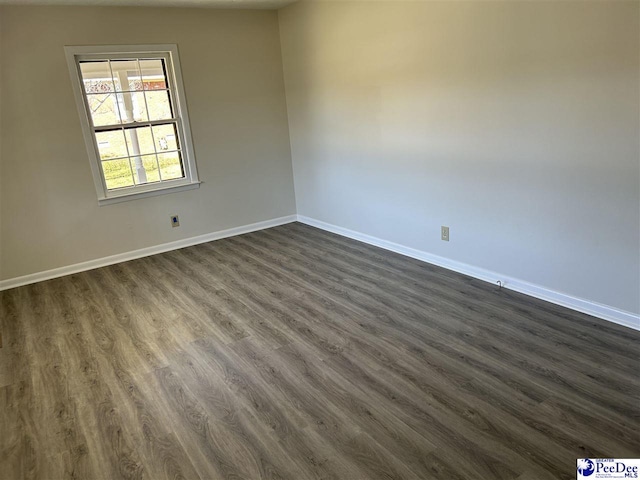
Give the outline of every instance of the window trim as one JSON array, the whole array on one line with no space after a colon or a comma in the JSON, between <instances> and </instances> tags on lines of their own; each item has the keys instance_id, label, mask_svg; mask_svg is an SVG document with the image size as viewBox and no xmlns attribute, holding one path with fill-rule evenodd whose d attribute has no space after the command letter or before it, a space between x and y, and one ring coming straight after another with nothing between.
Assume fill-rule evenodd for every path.
<instances>
[{"instance_id":1,"label":"window trim","mask_svg":"<svg viewBox=\"0 0 640 480\"><path fill-rule=\"evenodd\" d=\"M72 83L73 90L86 148L88 154L99 205L104 205L136 199L198 188L200 184L195 159L180 63L177 44L150 44L148 45L109 45L87 46L64 46L65 53ZM185 177L179 179L133 186L109 191L106 186L97 145L84 92L79 64L81 60L105 58L105 59L120 55L130 56L134 55L152 55L165 58L168 79L174 86L175 94L173 99L177 114L175 119L179 137L182 142L182 159Z\"/></svg>"}]
</instances>

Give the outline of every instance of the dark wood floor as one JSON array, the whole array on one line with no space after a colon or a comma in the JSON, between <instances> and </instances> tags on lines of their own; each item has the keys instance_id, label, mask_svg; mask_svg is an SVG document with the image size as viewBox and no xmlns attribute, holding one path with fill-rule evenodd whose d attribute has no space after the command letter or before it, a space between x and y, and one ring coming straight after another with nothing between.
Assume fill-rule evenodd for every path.
<instances>
[{"instance_id":1,"label":"dark wood floor","mask_svg":"<svg viewBox=\"0 0 640 480\"><path fill-rule=\"evenodd\" d=\"M0 477L4 479L192 478L213 479L438 479L526 480L575 479L576 457L640 457L639 333L401 256L299 224L292 224L2 292L1 296L0 403Z\"/></svg>"}]
</instances>

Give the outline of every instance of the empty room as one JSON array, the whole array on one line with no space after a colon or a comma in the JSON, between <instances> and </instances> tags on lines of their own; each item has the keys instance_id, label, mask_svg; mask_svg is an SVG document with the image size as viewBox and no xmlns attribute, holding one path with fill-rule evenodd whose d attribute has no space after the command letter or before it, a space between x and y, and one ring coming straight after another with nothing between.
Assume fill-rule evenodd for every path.
<instances>
[{"instance_id":1,"label":"empty room","mask_svg":"<svg viewBox=\"0 0 640 480\"><path fill-rule=\"evenodd\" d=\"M0 480L124 479L551 480L640 478L640 0L0 0Z\"/></svg>"}]
</instances>

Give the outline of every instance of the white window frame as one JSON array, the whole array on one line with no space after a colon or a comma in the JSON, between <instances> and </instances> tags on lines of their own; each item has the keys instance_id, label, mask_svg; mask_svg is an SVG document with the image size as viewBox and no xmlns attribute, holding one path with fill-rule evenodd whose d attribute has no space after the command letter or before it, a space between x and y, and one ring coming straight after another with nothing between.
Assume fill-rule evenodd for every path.
<instances>
[{"instance_id":1,"label":"white window frame","mask_svg":"<svg viewBox=\"0 0 640 480\"><path fill-rule=\"evenodd\" d=\"M177 45L173 44L164 44L160 45L112 45L90 46L65 46L65 51L81 125L98 199L99 206L152 196L198 188L200 184L198 177L193 147ZM149 58L164 58L169 83L171 84L172 99L176 118L172 119L176 124L181 147L181 154L185 176L179 179L108 190L105 181L90 111L87 102L80 70L79 62L85 60L138 58L142 56Z\"/></svg>"}]
</instances>

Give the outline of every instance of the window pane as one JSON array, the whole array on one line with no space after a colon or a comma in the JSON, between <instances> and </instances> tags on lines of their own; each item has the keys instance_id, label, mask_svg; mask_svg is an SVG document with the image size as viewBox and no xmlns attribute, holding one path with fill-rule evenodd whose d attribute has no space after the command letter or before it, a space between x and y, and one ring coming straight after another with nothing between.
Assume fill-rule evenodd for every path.
<instances>
[{"instance_id":1,"label":"window pane","mask_svg":"<svg viewBox=\"0 0 640 480\"><path fill-rule=\"evenodd\" d=\"M130 156L134 157L135 156L155 153L155 151L150 127L140 127L136 128L126 128L126 138Z\"/></svg>"},{"instance_id":2,"label":"window pane","mask_svg":"<svg viewBox=\"0 0 640 480\"><path fill-rule=\"evenodd\" d=\"M178 150L179 148L175 124L170 124L153 126L153 131L155 142L157 152L172 150Z\"/></svg>"},{"instance_id":3,"label":"window pane","mask_svg":"<svg viewBox=\"0 0 640 480\"><path fill-rule=\"evenodd\" d=\"M95 136L99 151L101 160L107 160L115 158L126 157L128 156L125 141L124 133L121 129L112 131L96 132Z\"/></svg>"},{"instance_id":4,"label":"window pane","mask_svg":"<svg viewBox=\"0 0 640 480\"><path fill-rule=\"evenodd\" d=\"M101 163L104 174L106 185L109 190L132 186L134 186L132 172L128 158L124 159L107 161Z\"/></svg>"},{"instance_id":5,"label":"window pane","mask_svg":"<svg viewBox=\"0 0 640 480\"><path fill-rule=\"evenodd\" d=\"M139 61L141 70L143 83L143 88L146 90L168 89L167 84L164 66L164 61L161 59L148 59L146 60L142 59Z\"/></svg>"},{"instance_id":6,"label":"window pane","mask_svg":"<svg viewBox=\"0 0 640 480\"><path fill-rule=\"evenodd\" d=\"M108 61L85 61L79 62L84 88L86 93L106 93L114 91L114 87Z\"/></svg>"},{"instance_id":7,"label":"window pane","mask_svg":"<svg viewBox=\"0 0 640 480\"><path fill-rule=\"evenodd\" d=\"M142 90L142 81L137 59L131 60L121 60L111 61L111 68L115 85L117 91Z\"/></svg>"},{"instance_id":8,"label":"window pane","mask_svg":"<svg viewBox=\"0 0 640 480\"><path fill-rule=\"evenodd\" d=\"M117 98L123 123L140 122L147 122L148 120L146 105L143 92L124 92L115 94Z\"/></svg>"},{"instance_id":9,"label":"window pane","mask_svg":"<svg viewBox=\"0 0 640 480\"><path fill-rule=\"evenodd\" d=\"M100 126L121 124L120 117L116 102L115 94L92 94L87 96L88 104L94 126Z\"/></svg>"},{"instance_id":10,"label":"window pane","mask_svg":"<svg viewBox=\"0 0 640 480\"><path fill-rule=\"evenodd\" d=\"M173 118L168 91L145 91L150 120L160 120Z\"/></svg>"},{"instance_id":11,"label":"window pane","mask_svg":"<svg viewBox=\"0 0 640 480\"><path fill-rule=\"evenodd\" d=\"M135 184L142 184L156 182L160 182L160 177L157 164L156 155L149 155L133 158L131 159L134 171Z\"/></svg>"},{"instance_id":12,"label":"window pane","mask_svg":"<svg viewBox=\"0 0 640 480\"><path fill-rule=\"evenodd\" d=\"M122 95L131 95L131 97L133 108L133 120L140 122L144 122L148 121L147 109L144 94L143 92L137 92L133 93L126 93Z\"/></svg>"},{"instance_id":13,"label":"window pane","mask_svg":"<svg viewBox=\"0 0 640 480\"><path fill-rule=\"evenodd\" d=\"M157 154L163 180L170 180L184 177L184 173L182 165L181 154L177 152L170 152Z\"/></svg>"}]
</instances>

